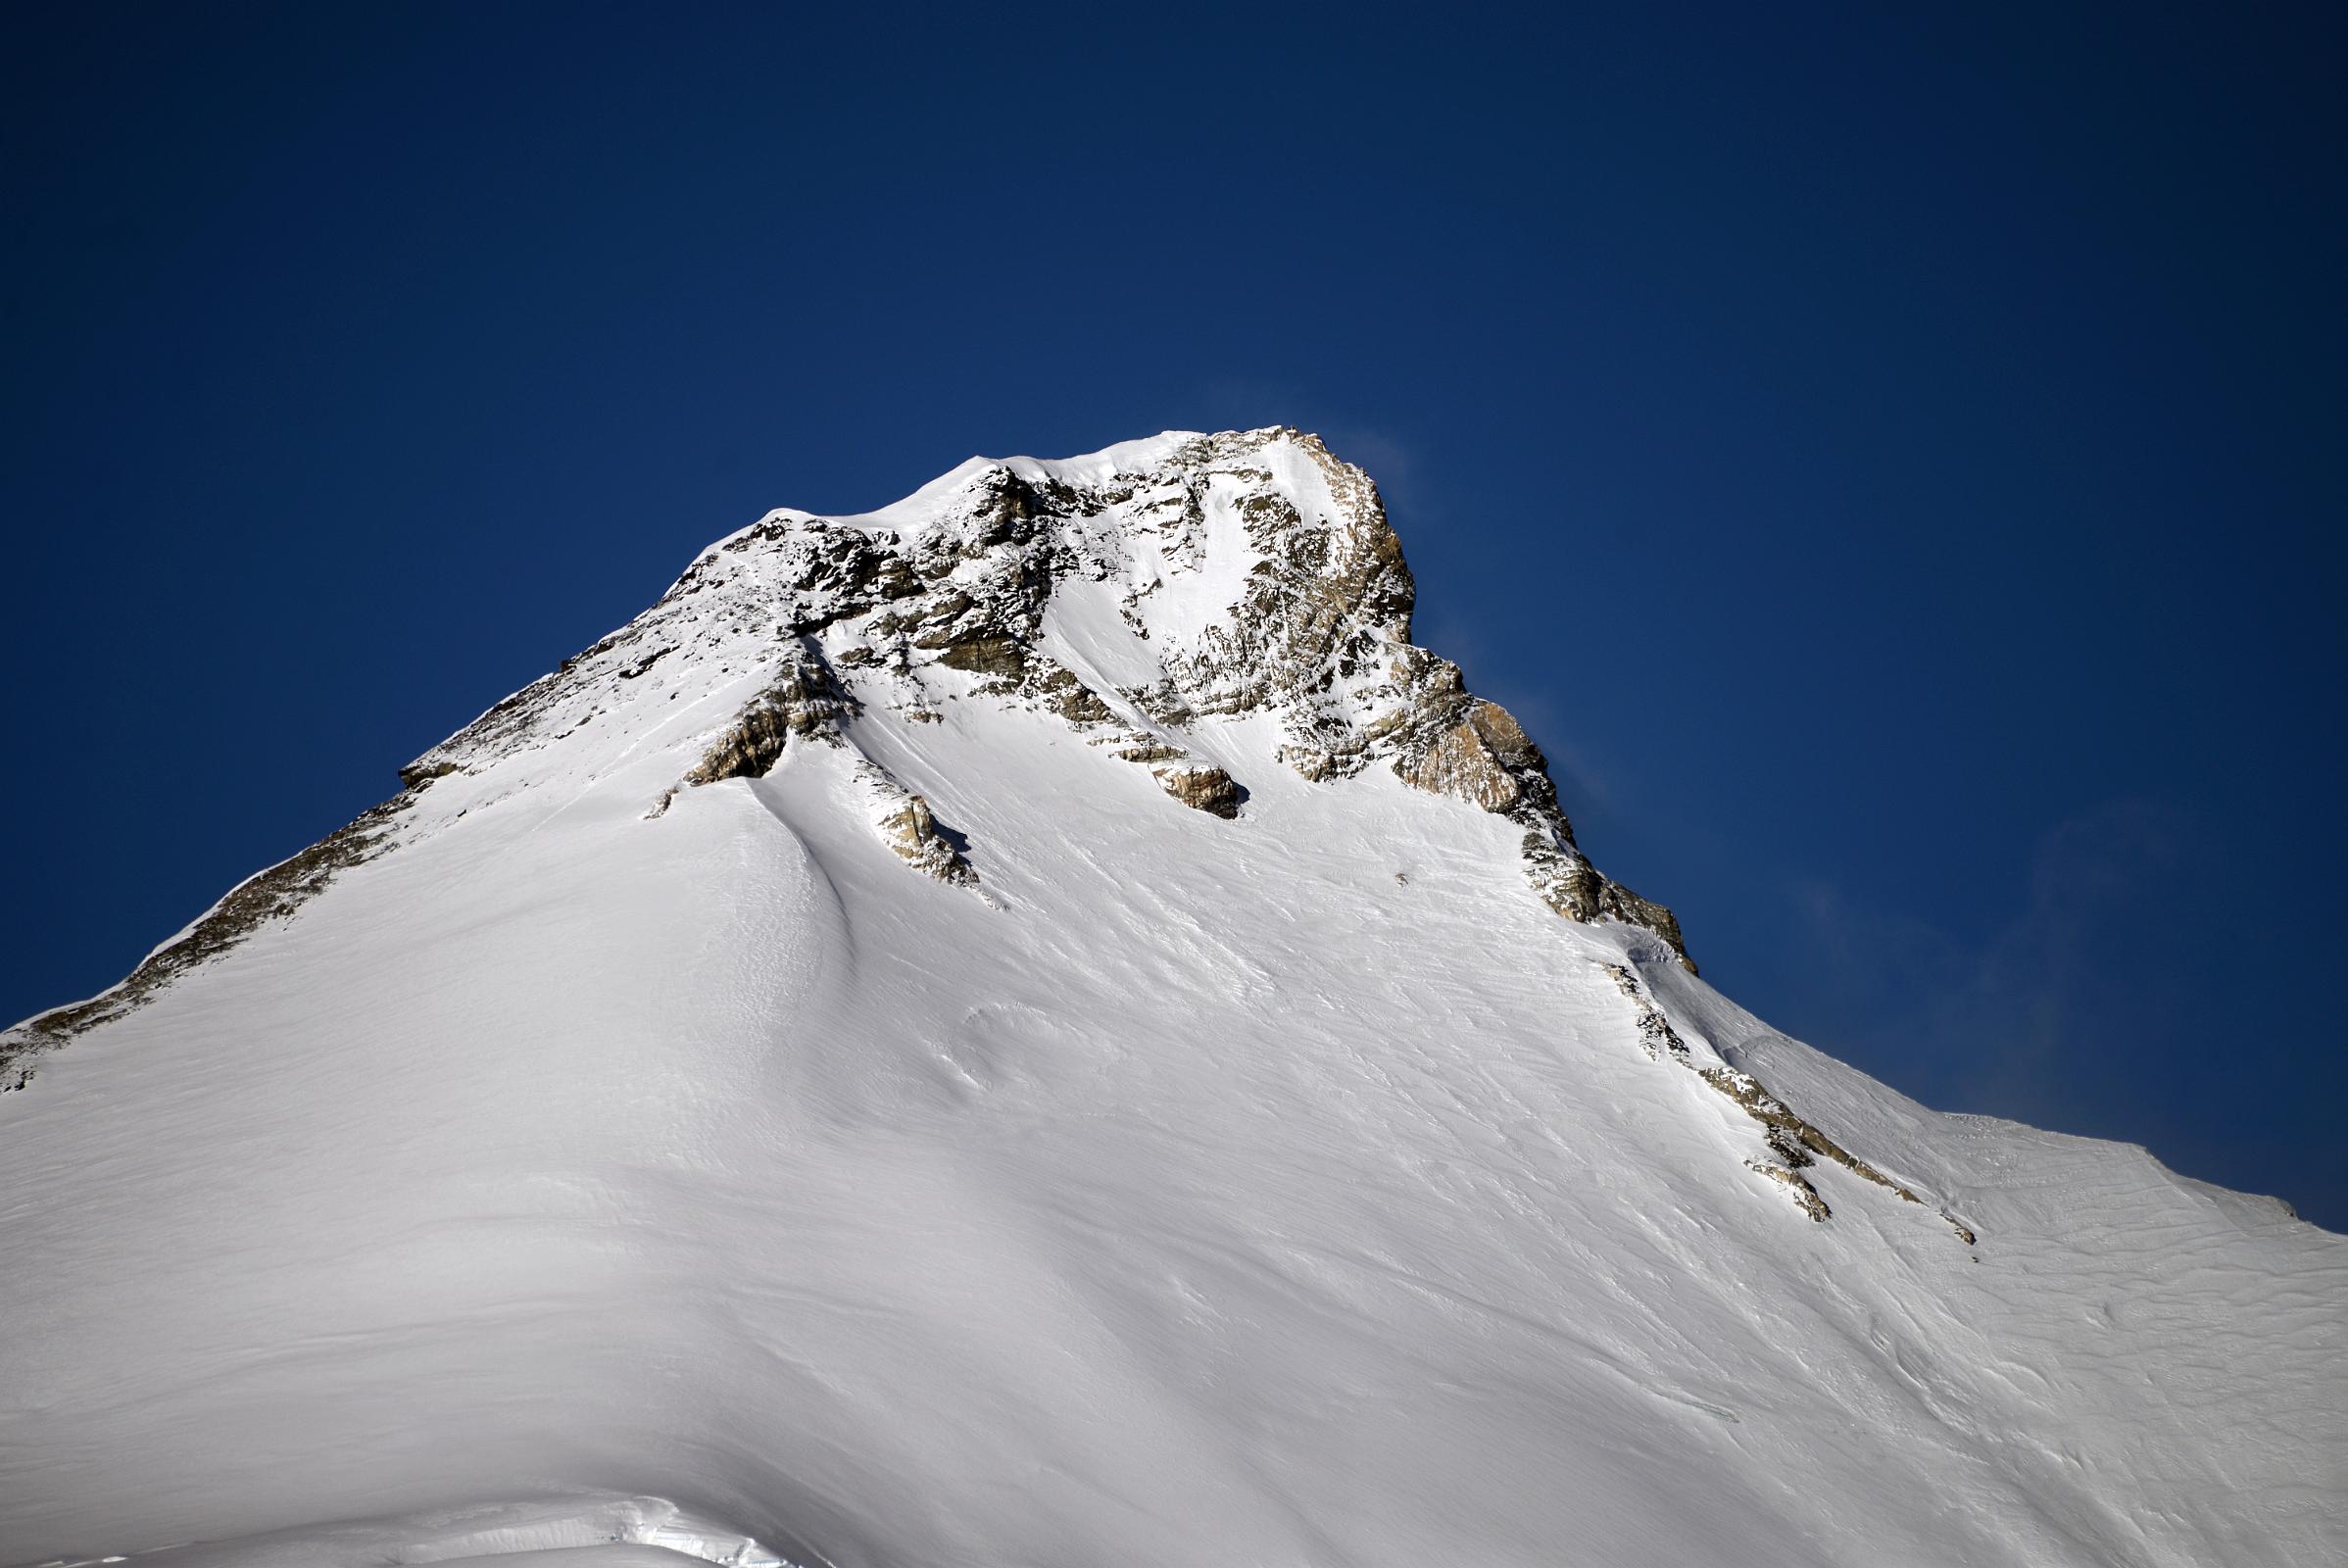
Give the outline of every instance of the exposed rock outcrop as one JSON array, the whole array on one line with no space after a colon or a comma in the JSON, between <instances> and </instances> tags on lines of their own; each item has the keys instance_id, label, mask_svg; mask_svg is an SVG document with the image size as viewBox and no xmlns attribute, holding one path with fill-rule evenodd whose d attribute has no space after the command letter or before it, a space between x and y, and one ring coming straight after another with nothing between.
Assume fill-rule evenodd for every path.
<instances>
[{"instance_id":1,"label":"exposed rock outcrop","mask_svg":"<svg viewBox=\"0 0 2348 1568\"><path fill-rule=\"evenodd\" d=\"M1186 806L1227 819L1237 817L1245 798L1244 792L1227 771L1219 766L1198 764L1179 766L1160 766L1153 769L1154 776L1169 795Z\"/></svg>"},{"instance_id":2,"label":"exposed rock outcrop","mask_svg":"<svg viewBox=\"0 0 2348 1568\"><path fill-rule=\"evenodd\" d=\"M784 661L774 685L746 708L735 720L710 743L702 760L684 774L685 783L702 786L728 778L763 776L779 759L793 734L839 744L840 726L858 710L856 700L844 688L816 646L803 638L795 656Z\"/></svg>"},{"instance_id":3,"label":"exposed rock outcrop","mask_svg":"<svg viewBox=\"0 0 2348 1568\"><path fill-rule=\"evenodd\" d=\"M1911 1203L1923 1202L1914 1193L1851 1152L1794 1110L1748 1073L1718 1060L1699 1061L1631 969L1621 964L1607 964L1604 971L1636 1010L1641 1043L1650 1058L1671 1061L1695 1073L1707 1085L1736 1103L1763 1129L1763 1141L1772 1159L1747 1158L1747 1167L1786 1187L1803 1212L1817 1222L1829 1219L1833 1210L1803 1172L1821 1155ZM1976 1234L1942 1208L1940 1216L1968 1246L1975 1244Z\"/></svg>"},{"instance_id":4,"label":"exposed rock outcrop","mask_svg":"<svg viewBox=\"0 0 2348 1568\"><path fill-rule=\"evenodd\" d=\"M1801 1188L1809 1187L1797 1172L1814 1162L1813 1154L1826 1156L1864 1179L1889 1190L1907 1202L1920 1202L1916 1196L1841 1147L1814 1125L1798 1115L1748 1073L1724 1065L1707 1063L1696 1069L1705 1082L1735 1102L1765 1129L1764 1140L1783 1169L1771 1169L1756 1163L1754 1167ZM1817 1200L1815 1218L1828 1217L1823 1200Z\"/></svg>"},{"instance_id":5,"label":"exposed rock outcrop","mask_svg":"<svg viewBox=\"0 0 2348 1568\"><path fill-rule=\"evenodd\" d=\"M1520 774L1545 770L1541 757L1510 714L1495 704L1476 699L1458 722L1443 729L1419 752L1397 760L1394 770L1409 783L1428 792L1467 800L1491 811L1505 812L1527 798Z\"/></svg>"},{"instance_id":6,"label":"exposed rock outcrop","mask_svg":"<svg viewBox=\"0 0 2348 1568\"><path fill-rule=\"evenodd\" d=\"M409 786L319 842L243 881L178 936L150 955L120 983L95 998L42 1013L0 1034L0 1091L23 1089L31 1080L40 1054L88 1030L144 1004L182 974L238 947L269 921L289 919L339 875L391 850L397 843L390 831L395 819L414 805L418 794L440 773L405 771Z\"/></svg>"},{"instance_id":7,"label":"exposed rock outcrop","mask_svg":"<svg viewBox=\"0 0 2348 1568\"><path fill-rule=\"evenodd\" d=\"M964 855L962 836L941 826L924 797L911 792L875 764L859 765L858 774L872 794L875 803L872 819L884 843L908 865L935 880L954 886L975 886L980 880Z\"/></svg>"}]
</instances>

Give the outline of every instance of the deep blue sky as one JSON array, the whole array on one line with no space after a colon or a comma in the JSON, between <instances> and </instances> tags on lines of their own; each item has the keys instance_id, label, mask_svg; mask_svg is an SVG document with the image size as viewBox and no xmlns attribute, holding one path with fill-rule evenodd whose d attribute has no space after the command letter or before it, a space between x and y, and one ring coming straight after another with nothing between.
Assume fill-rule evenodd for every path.
<instances>
[{"instance_id":1,"label":"deep blue sky","mask_svg":"<svg viewBox=\"0 0 2348 1568\"><path fill-rule=\"evenodd\" d=\"M862 510L975 453L1063 455L1167 427L1308 426L1380 477L1422 586L1421 633L1536 730L1598 863L1679 910L1708 976L1767 1017L1932 1103L2142 1142L2185 1173L2282 1197L2348 1230L2334 988L2347 939L2341 742L2344 289L2348 267L2339 9L2073 7L1116 8L1012 13L503 5L52 7L14 15L0 61L6 247L7 724L0 731L1 1016L97 990L226 887L390 793L395 766L648 603L701 545L775 505Z\"/></svg>"}]
</instances>

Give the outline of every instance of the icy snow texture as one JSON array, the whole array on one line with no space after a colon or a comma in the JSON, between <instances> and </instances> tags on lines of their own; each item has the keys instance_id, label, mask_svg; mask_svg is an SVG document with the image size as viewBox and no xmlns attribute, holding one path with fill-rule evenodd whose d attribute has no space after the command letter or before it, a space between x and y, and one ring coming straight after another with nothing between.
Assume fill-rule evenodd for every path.
<instances>
[{"instance_id":1,"label":"icy snow texture","mask_svg":"<svg viewBox=\"0 0 2348 1568\"><path fill-rule=\"evenodd\" d=\"M34 1061L37 1078L0 1101L0 1563L141 1553L140 1568L473 1561L618 1568L693 1560L843 1564L2331 1564L2348 1558L2348 1241L2167 1171L2142 1151L1930 1111L1773 1032L1694 978L1644 925L1563 919L1527 885L1526 822L1398 777L1469 699L1392 658L1408 621L1354 616L1325 660L1230 650L1264 557L1238 492L1284 499L1307 526L1344 509L1347 473L1306 438L1275 431L1136 442L1069 463L970 464L880 514L824 521L782 513L711 549L660 607L421 760L379 852ZM1770 1174L1765 1129L1700 1072L1743 1071L1921 1202L1826 1161L1803 1170L1833 1216L1814 1224ZM879 828L912 796L977 880L930 875ZM1245 787L1236 819L1189 808L1160 787L1161 750ZM892 569L816 540L896 536L886 554L940 569L877 594Z\"/></svg>"}]
</instances>

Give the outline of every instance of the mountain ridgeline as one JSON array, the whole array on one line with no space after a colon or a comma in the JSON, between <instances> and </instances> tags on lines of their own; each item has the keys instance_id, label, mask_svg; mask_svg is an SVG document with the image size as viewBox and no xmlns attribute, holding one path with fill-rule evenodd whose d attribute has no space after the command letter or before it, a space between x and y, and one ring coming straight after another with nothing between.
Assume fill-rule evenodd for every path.
<instances>
[{"instance_id":1,"label":"mountain ridgeline","mask_svg":"<svg viewBox=\"0 0 2348 1568\"><path fill-rule=\"evenodd\" d=\"M1549 907L1574 920L1618 919L1653 932L1686 961L1683 934L1670 911L1600 874L1580 851L1541 751L1504 708L1467 692L1459 666L1409 640L1416 588L1373 482L1307 433L1279 429L1161 438L1067 465L974 460L923 489L920 526L898 526L891 513L840 520L781 510L712 547L645 613L502 703L401 770L402 792L312 850L255 876L106 996L42 1014L0 1037L0 1071L29 1072L30 1056L139 1002L187 966L221 953L264 920L288 914L337 871L396 846L429 819L403 820L426 786L563 740L591 723L625 730L631 710L673 699L678 685L748 672L760 687L678 778L680 787L765 773L793 737L854 747L845 722L871 710L909 723L942 721L942 704L968 698L1053 711L1088 743L1148 770L1176 801L1228 818L1240 809L1247 785L1194 754L1188 736L1201 720L1262 715L1279 726L1278 760L1309 780L1339 780L1379 764L1417 788L1470 802L1520 825L1527 879ZM934 857L935 823L874 763L872 786L924 870L966 875L966 859ZM1054 607L1080 595L1094 630L1115 621L1131 645L1099 662L1072 659L1047 628Z\"/></svg>"},{"instance_id":2,"label":"mountain ridgeline","mask_svg":"<svg viewBox=\"0 0 2348 1568\"><path fill-rule=\"evenodd\" d=\"M1374 482L1309 433L1278 427L1133 443L1091 462L971 461L883 514L841 519L780 510L706 551L655 606L401 769L402 792L312 849L250 879L106 995L38 1016L0 1039L0 1080L23 1089L44 1051L144 1000L190 965L220 956L267 919L287 917L340 870L394 848L432 819L409 810L437 779L485 772L595 727L622 734L685 684L746 677L756 689L644 814L658 819L680 789L767 773L795 739L854 752L874 829L910 867L945 882L979 886L966 842L856 740L852 721L869 713L911 724L944 722L950 705L968 700L1053 713L1087 744L1146 770L1175 802L1228 819L1242 810L1248 784L1195 750L1198 725L1258 717L1277 727L1276 762L1314 782L1337 783L1377 765L1415 789L1468 803L1516 824L1530 891L1567 919L1620 921L1653 934L1693 973L1673 912L1599 873L1579 848L1542 754L1505 708L1468 692L1458 664L1410 641L1416 587ZM1745 1107L1766 1131L1752 1167L1786 1185L1804 1213L1824 1221L1832 1211L1802 1170L1822 1153L1917 1201L1735 1068L1712 1063L1702 1079Z\"/></svg>"},{"instance_id":3,"label":"mountain ridgeline","mask_svg":"<svg viewBox=\"0 0 2348 1568\"><path fill-rule=\"evenodd\" d=\"M355 1568L394 1561L585 1568L1296 1563L1314 1568L1985 1565L2332 1564L2348 1553L2337 1455L2348 1450L2348 1246L2263 1200L2182 1180L2141 1150L1932 1110L1769 1028L1697 975L1674 916L1591 865L1534 740L1412 632L1415 586L1372 482L1308 434L1167 433L1072 460L972 460L893 505L854 516L776 511L711 546L644 612L410 762L392 799L232 891L110 990L0 1034L0 1565L136 1560L145 1568Z\"/></svg>"}]
</instances>

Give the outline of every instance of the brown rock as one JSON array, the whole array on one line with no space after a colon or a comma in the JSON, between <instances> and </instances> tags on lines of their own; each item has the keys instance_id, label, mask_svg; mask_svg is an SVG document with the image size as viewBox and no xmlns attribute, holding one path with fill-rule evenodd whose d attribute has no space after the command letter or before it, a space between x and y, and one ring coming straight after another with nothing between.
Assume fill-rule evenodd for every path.
<instances>
[{"instance_id":1,"label":"brown rock","mask_svg":"<svg viewBox=\"0 0 2348 1568\"><path fill-rule=\"evenodd\" d=\"M939 881L954 885L974 885L978 875L939 824L923 796L907 794L894 809L879 817L876 824L885 843L908 864Z\"/></svg>"},{"instance_id":2,"label":"brown rock","mask_svg":"<svg viewBox=\"0 0 2348 1568\"><path fill-rule=\"evenodd\" d=\"M1417 757L1397 760L1396 770L1405 781L1428 792L1467 800L1492 812L1505 812L1527 798L1527 785L1517 776L1530 762L1539 767L1539 754L1513 717L1495 704L1478 700L1457 723L1443 731Z\"/></svg>"},{"instance_id":3,"label":"brown rock","mask_svg":"<svg viewBox=\"0 0 2348 1568\"><path fill-rule=\"evenodd\" d=\"M809 643L784 667L774 686L745 708L732 724L712 741L700 762L686 773L685 782L699 786L729 778L761 776L777 762L791 735L836 739L839 721L857 710L856 701Z\"/></svg>"},{"instance_id":4,"label":"brown rock","mask_svg":"<svg viewBox=\"0 0 2348 1568\"><path fill-rule=\"evenodd\" d=\"M1228 819L1238 815L1245 793L1224 768L1207 764L1195 764L1187 766L1154 768L1153 774L1167 793L1186 806Z\"/></svg>"}]
</instances>

